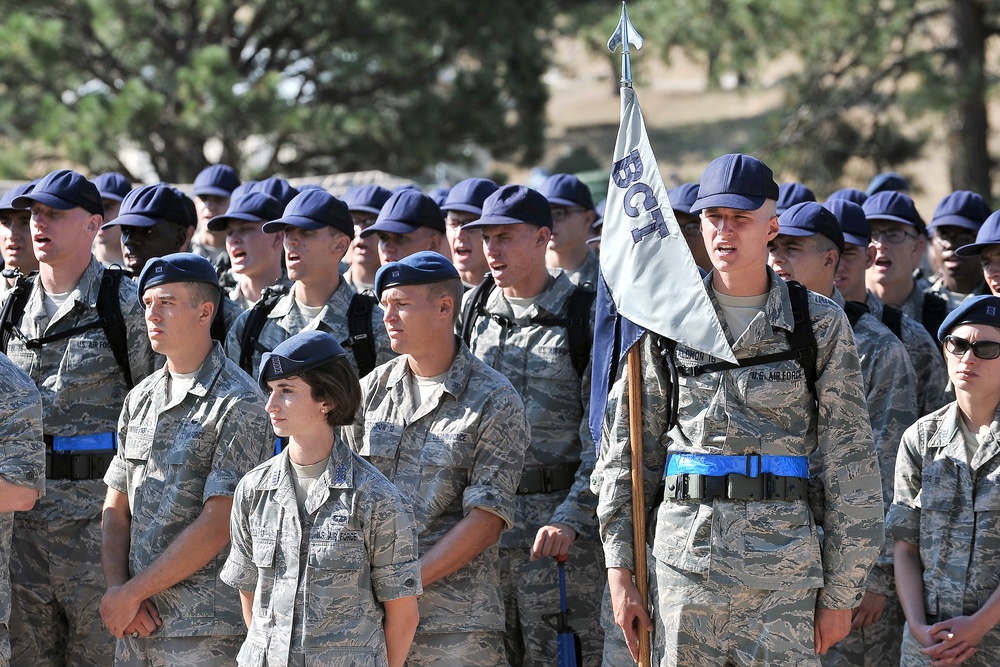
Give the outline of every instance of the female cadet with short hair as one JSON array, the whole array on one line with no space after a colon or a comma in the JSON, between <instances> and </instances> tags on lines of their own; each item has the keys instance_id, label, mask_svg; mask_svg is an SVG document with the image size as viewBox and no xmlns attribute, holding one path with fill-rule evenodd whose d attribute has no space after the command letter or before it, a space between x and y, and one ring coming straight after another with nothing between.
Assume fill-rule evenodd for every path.
<instances>
[{"instance_id":1,"label":"female cadet with short hair","mask_svg":"<svg viewBox=\"0 0 1000 667\"><path fill-rule=\"evenodd\" d=\"M249 633L237 660L240 666L295 665L402 667L418 622L417 596L422 592L413 521L397 490L384 476L335 437L335 427L351 423L361 400L359 381L343 349L330 334L308 330L285 341L263 356L257 381L269 396L266 408L276 435L288 438L288 445L280 454L247 474L236 488L231 523L232 549L221 576L225 582L239 589Z\"/></svg>"}]
</instances>

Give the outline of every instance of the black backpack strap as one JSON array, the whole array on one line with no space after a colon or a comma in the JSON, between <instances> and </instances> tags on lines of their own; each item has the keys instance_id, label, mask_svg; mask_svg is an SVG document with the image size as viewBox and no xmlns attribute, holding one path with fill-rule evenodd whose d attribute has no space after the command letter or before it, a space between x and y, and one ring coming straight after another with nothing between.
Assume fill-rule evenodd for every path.
<instances>
[{"instance_id":1,"label":"black backpack strap","mask_svg":"<svg viewBox=\"0 0 1000 667\"><path fill-rule=\"evenodd\" d=\"M471 293L465 302L462 317L461 335L467 346L471 345L472 333L476 319L485 314L485 306L490 294L495 287L495 281L491 274L487 274L481 283L472 289Z\"/></svg>"},{"instance_id":2,"label":"black backpack strap","mask_svg":"<svg viewBox=\"0 0 1000 667\"><path fill-rule=\"evenodd\" d=\"M578 374L582 376L590 360L593 342L590 327L590 312L596 297L596 292L588 287L582 286L576 288L569 299L567 332L569 347L572 363Z\"/></svg>"},{"instance_id":3,"label":"black backpack strap","mask_svg":"<svg viewBox=\"0 0 1000 667\"><path fill-rule=\"evenodd\" d=\"M377 363L376 342L372 324L372 313L377 302L375 298L369 294L355 293L351 300L348 312L348 325L349 339L342 344L346 348L350 348L354 356L359 369L359 376L364 377L374 369Z\"/></svg>"},{"instance_id":4,"label":"black backpack strap","mask_svg":"<svg viewBox=\"0 0 1000 667\"><path fill-rule=\"evenodd\" d=\"M253 375L253 352L256 346L260 334L266 322L268 316L282 296L287 293L288 288L283 286L275 285L264 288L261 297L248 312L240 340L240 357L239 364L246 373Z\"/></svg>"},{"instance_id":5,"label":"black backpack strap","mask_svg":"<svg viewBox=\"0 0 1000 667\"><path fill-rule=\"evenodd\" d=\"M23 316L30 295L36 271L26 276L17 269L7 269L2 272L3 278L15 278L15 283L8 293L0 313L0 350L6 355L11 337L16 330L17 324Z\"/></svg>"},{"instance_id":6,"label":"black backpack strap","mask_svg":"<svg viewBox=\"0 0 1000 667\"><path fill-rule=\"evenodd\" d=\"M223 303L228 298L225 293L221 293L219 302L216 305L215 313L211 324L210 331L212 339L223 344L226 342L227 330L225 323Z\"/></svg>"},{"instance_id":7,"label":"black backpack strap","mask_svg":"<svg viewBox=\"0 0 1000 667\"><path fill-rule=\"evenodd\" d=\"M682 376L693 377L706 373L738 369L790 360L795 360L802 366L807 384L815 402L819 401L815 383L818 376L816 368L817 355L817 346L809 314L808 301L808 290L798 282L788 280L787 284L793 312L794 327L787 335L789 350L737 360L736 364L728 362L718 362L691 367L677 365L677 373Z\"/></svg>"},{"instance_id":8,"label":"black backpack strap","mask_svg":"<svg viewBox=\"0 0 1000 667\"><path fill-rule=\"evenodd\" d=\"M96 306L102 327L117 362L122 371L126 386L131 390L134 386L129 360L127 334L124 317L122 313L119 295L119 290L123 274L123 270L117 267L110 267L103 270Z\"/></svg>"},{"instance_id":9,"label":"black backpack strap","mask_svg":"<svg viewBox=\"0 0 1000 667\"><path fill-rule=\"evenodd\" d=\"M846 301L844 308L852 328L854 330L862 316L870 312L868 308L865 304L851 301Z\"/></svg>"},{"instance_id":10,"label":"black backpack strap","mask_svg":"<svg viewBox=\"0 0 1000 667\"><path fill-rule=\"evenodd\" d=\"M898 307L893 305L885 304L883 308L882 319L882 323L893 332L898 339L902 340L902 331L903 311Z\"/></svg>"},{"instance_id":11,"label":"black backpack strap","mask_svg":"<svg viewBox=\"0 0 1000 667\"><path fill-rule=\"evenodd\" d=\"M937 332L947 315L947 307L948 303L946 298L940 295L930 291L925 291L923 295L921 321L934 340L937 340Z\"/></svg>"}]
</instances>

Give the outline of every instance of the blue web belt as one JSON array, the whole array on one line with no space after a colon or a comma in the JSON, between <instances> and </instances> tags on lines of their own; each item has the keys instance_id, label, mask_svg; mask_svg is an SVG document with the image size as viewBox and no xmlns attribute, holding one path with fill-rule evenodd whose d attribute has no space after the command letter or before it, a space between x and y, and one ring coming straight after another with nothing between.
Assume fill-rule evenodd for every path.
<instances>
[{"instance_id":1,"label":"blue web belt","mask_svg":"<svg viewBox=\"0 0 1000 667\"><path fill-rule=\"evenodd\" d=\"M105 433L71 436L63 436L57 435L51 436L51 443L53 451L60 452L104 451L117 449L117 435L114 431Z\"/></svg>"},{"instance_id":2,"label":"blue web belt","mask_svg":"<svg viewBox=\"0 0 1000 667\"><path fill-rule=\"evenodd\" d=\"M745 456L685 453L671 453L668 458L664 476L689 474L719 477L731 474L738 474L753 478L763 473L787 477L807 478L809 474L808 456L787 456L754 454Z\"/></svg>"}]
</instances>

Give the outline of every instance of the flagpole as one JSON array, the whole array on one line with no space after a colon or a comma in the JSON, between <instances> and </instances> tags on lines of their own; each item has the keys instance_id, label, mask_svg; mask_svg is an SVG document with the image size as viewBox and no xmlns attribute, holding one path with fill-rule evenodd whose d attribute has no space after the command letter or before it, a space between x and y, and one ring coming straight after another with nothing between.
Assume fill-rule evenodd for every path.
<instances>
[{"instance_id":1,"label":"flagpole","mask_svg":"<svg viewBox=\"0 0 1000 667\"><path fill-rule=\"evenodd\" d=\"M644 491L643 462L643 426L642 393L641 345L635 343L629 350L627 357L629 428L631 459L633 545L634 575L641 602L645 610L649 613L648 576L648 566L646 558L646 509ZM622 51L621 88L632 88L632 76L630 58L630 42L638 50L642 45L642 39L629 20L625 0L623 0L621 19L615 32L609 40L608 47L614 54L621 45ZM639 667L651 667L651 650L649 633L637 623L635 628L638 640Z\"/></svg>"}]
</instances>

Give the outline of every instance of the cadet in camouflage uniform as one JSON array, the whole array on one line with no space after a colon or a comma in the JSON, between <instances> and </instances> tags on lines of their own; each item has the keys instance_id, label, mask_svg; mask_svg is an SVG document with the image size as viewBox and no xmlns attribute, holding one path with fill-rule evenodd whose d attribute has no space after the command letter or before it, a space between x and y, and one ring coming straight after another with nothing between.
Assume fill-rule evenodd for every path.
<instances>
[{"instance_id":1,"label":"cadet in camouflage uniform","mask_svg":"<svg viewBox=\"0 0 1000 667\"><path fill-rule=\"evenodd\" d=\"M939 276L931 286L930 291L947 299L950 309L955 309L967 296L991 293L984 282L980 265L974 258L957 254L957 249L975 242L977 233L991 213L989 205L981 195L967 190L959 190L950 193L940 201L927 227L930 238L931 265L937 268Z\"/></svg>"},{"instance_id":2,"label":"cadet in camouflage uniform","mask_svg":"<svg viewBox=\"0 0 1000 667\"><path fill-rule=\"evenodd\" d=\"M842 308L848 310L862 371L872 432L879 459L883 496L883 510L887 513L892 500L892 488L896 454L903 431L917 420L916 376L904 346L891 331L857 303L848 304L835 285L835 272L841 263L851 263L854 257L844 252L848 238L856 249L864 242L863 238L842 230L838 219L833 212L814 202L795 204L779 217L779 234L769 244L770 266L782 279L798 281L814 292L830 297ZM903 620L893 586L892 545L888 541L870 575L862 603L855 609L852 622L853 632L824 655L821 662L828 667L856 665L860 667L897 664ZM867 226L863 212L856 206L860 224ZM856 289L863 289L863 273L857 276Z\"/></svg>"},{"instance_id":3,"label":"cadet in camouflage uniform","mask_svg":"<svg viewBox=\"0 0 1000 667\"><path fill-rule=\"evenodd\" d=\"M28 183L16 186L0 197L0 258L4 269L17 269L26 275L38 269L38 262L34 255L31 241L30 222L30 211L26 209L14 209L10 203L16 198L32 190L34 184ZM0 300L5 295L9 287L13 285L13 279L0 279Z\"/></svg>"},{"instance_id":4,"label":"cadet in camouflage uniform","mask_svg":"<svg viewBox=\"0 0 1000 667\"><path fill-rule=\"evenodd\" d=\"M193 191L197 223L197 230L191 242L191 252L207 258L214 263L226 253L224 244L225 238L223 234L209 231L206 224L215 216L224 214L228 208L232 194L241 184L235 169L227 165L217 164L204 168L196 177L193 184Z\"/></svg>"},{"instance_id":5,"label":"cadet in camouflage uniform","mask_svg":"<svg viewBox=\"0 0 1000 667\"><path fill-rule=\"evenodd\" d=\"M990 295L969 298L946 318L939 331L939 339L944 345L949 374L955 389L956 401L917 421L903 436L896 465L895 496L886 522L888 538L895 540L895 570L897 590L907 619L900 664L904 667L935 664L992 667L1000 663L1000 566L1000 531L997 519L1000 506L996 480L1000 472L1000 323L1000 297Z\"/></svg>"},{"instance_id":6,"label":"cadet in camouflage uniform","mask_svg":"<svg viewBox=\"0 0 1000 667\"><path fill-rule=\"evenodd\" d=\"M239 589L248 634L237 663L242 666L369 665L373 667L402 667L418 622L417 597L422 591L413 518L396 488L380 473L335 436L335 427L350 424L362 400L358 379L339 344L325 332L311 331L297 334L265 355L257 382L271 394L267 406L276 435L290 438L288 448L244 477L237 487L231 522L232 549L221 576L225 582Z\"/></svg>"},{"instance_id":7,"label":"cadet in camouflage uniform","mask_svg":"<svg viewBox=\"0 0 1000 667\"><path fill-rule=\"evenodd\" d=\"M733 370L697 372L695 365L715 360L678 344L675 355L680 375L678 423L667 435L667 410L672 388L662 354L669 347L654 333L642 338L644 490L649 503L663 480L664 500L650 506L656 520L650 531L655 579L651 603L655 620L654 665L819 665L818 655L849 633L852 608L861 600L865 579L883 541L879 478L858 359L845 313L824 297L808 292L808 308L817 350L815 400L802 365L792 358ZM767 244L778 232L775 205L778 189L768 168L755 158L736 154L716 159L705 169L694 209L701 210L703 236L715 269L704 281L738 359L790 350L786 332L794 327L789 287L767 266ZM631 461L625 381L617 382L611 394L596 479L600 484L599 516L616 619L633 647L636 623L654 629L632 581L634 543L631 519ZM816 521L823 521L825 539L821 550ZM825 515L813 518L812 505L825 509ZM806 493L808 476L815 477L815 488Z\"/></svg>"},{"instance_id":8,"label":"cadet in camouflage uniform","mask_svg":"<svg viewBox=\"0 0 1000 667\"><path fill-rule=\"evenodd\" d=\"M539 191L550 203L552 212L553 232L549 242L546 260L548 267L563 270L574 285L587 284L596 285L600 266L598 256L586 243L593 233L592 225L597 216L589 187L572 174L552 174L540 185Z\"/></svg>"},{"instance_id":9,"label":"cadet in camouflage uniform","mask_svg":"<svg viewBox=\"0 0 1000 667\"><path fill-rule=\"evenodd\" d=\"M1000 295L1000 210L991 214L977 233L975 242L961 247L955 253L965 257L977 257L980 263L985 283L989 294Z\"/></svg>"},{"instance_id":10,"label":"cadet in camouflage uniform","mask_svg":"<svg viewBox=\"0 0 1000 667\"><path fill-rule=\"evenodd\" d=\"M343 342L349 338L348 312L351 301L356 292L338 272L339 263L348 249L354 230L353 222L345 204L323 190L310 189L295 196L285 209L282 217L262 226L266 233L285 232L284 243L287 275L293 282L289 293L280 298L267 317L252 354L252 370L258 372L262 352L270 350L300 331L323 330ZM381 321L382 310L376 306L371 313L377 364L384 363L394 356ZM243 331L250 311L246 311L229 330L226 346L227 355L236 362L240 360ZM353 354L349 356L350 361L357 367Z\"/></svg>"},{"instance_id":11,"label":"cadet in camouflage uniform","mask_svg":"<svg viewBox=\"0 0 1000 667\"><path fill-rule=\"evenodd\" d=\"M374 224L359 233L362 238L378 235L378 253L382 264L399 260L416 252L428 250L438 252L447 251L444 214L436 202L428 196L415 189L402 189L394 192L384 203Z\"/></svg>"},{"instance_id":12,"label":"cadet in camouflage uniform","mask_svg":"<svg viewBox=\"0 0 1000 667\"><path fill-rule=\"evenodd\" d=\"M233 495L238 479L269 456L273 444L263 398L253 381L223 354L221 345L211 339L210 327L222 295L215 270L207 259L188 252L150 260L138 280L153 349L166 356L166 365L139 384L128 396L119 423L119 450L105 477L108 489L104 510L102 559L107 587L100 610L109 631L118 639L115 665L231 665L246 635L237 596L218 595L221 583L217 578L228 552L228 528Z\"/></svg>"},{"instance_id":13,"label":"cadet in camouflage uniform","mask_svg":"<svg viewBox=\"0 0 1000 667\"><path fill-rule=\"evenodd\" d=\"M130 371L129 384L100 323L96 306L103 269L91 253L92 242L102 221L102 205L97 187L77 173L61 169L43 178L30 194L15 199L14 206L30 206L34 249L41 268L7 351L12 361L30 376L41 392L47 461L47 493L34 510L15 516L11 561L13 604L11 622L12 664L27 667L109 665L113 659L114 641L101 624L98 608L105 588L100 569L100 512L106 489L102 478L112 457L117 420L128 389L152 371L154 363L133 281L123 276L118 291L118 302L124 326ZM29 349L24 341L51 336L93 323L94 327Z\"/></svg>"},{"instance_id":14,"label":"cadet in camouflage uniform","mask_svg":"<svg viewBox=\"0 0 1000 667\"><path fill-rule=\"evenodd\" d=\"M485 200L482 217L469 225L482 231L486 256L497 288L490 293L482 312L472 312L471 352L508 378L523 400L532 434L516 499L514 528L501 536L501 577L507 616L506 643L512 666L556 664L557 634L541 617L559 610L557 567L550 557L568 554L567 581L572 625L582 639L584 665L599 664L604 642L598 615L603 583L603 567L595 517L596 499L588 484L596 457L587 408L590 389L590 363L581 375L573 365L567 327L533 321L567 317L570 298L576 288L560 269L553 277L543 262L552 224L550 204L540 193L522 186L503 186ZM593 311L591 307L588 328L593 331Z\"/></svg>"},{"instance_id":15,"label":"cadet in camouflage uniform","mask_svg":"<svg viewBox=\"0 0 1000 667\"><path fill-rule=\"evenodd\" d=\"M374 288L385 309L385 324L398 357L369 374L362 382L362 406L351 429L345 429L348 443L392 481L414 509L418 538L423 594L419 599L420 621L407 661L407 666L505 667L504 612L498 561L500 532L513 526L516 492L529 439L528 424L522 401L507 379L472 355L461 338L453 335L464 291L457 269L443 256L428 250L380 267Z\"/></svg>"},{"instance_id":16,"label":"cadet in camouflage uniform","mask_svg":"<svg viewBox=\"0 0 1000 667\"><path fill-rule=\"evenodd\" d=\"M11 588L9 572L10 547L14 512L30 510L45 490L45 449L43 440L41 399L38 390L32 381L4 355L0 353L0 395L4 396L0 410L0 445L4 454L0 459L0 667L7 667L10 659L10 647L8 627L11 609Z\"/></svg>"}]
</instances>

